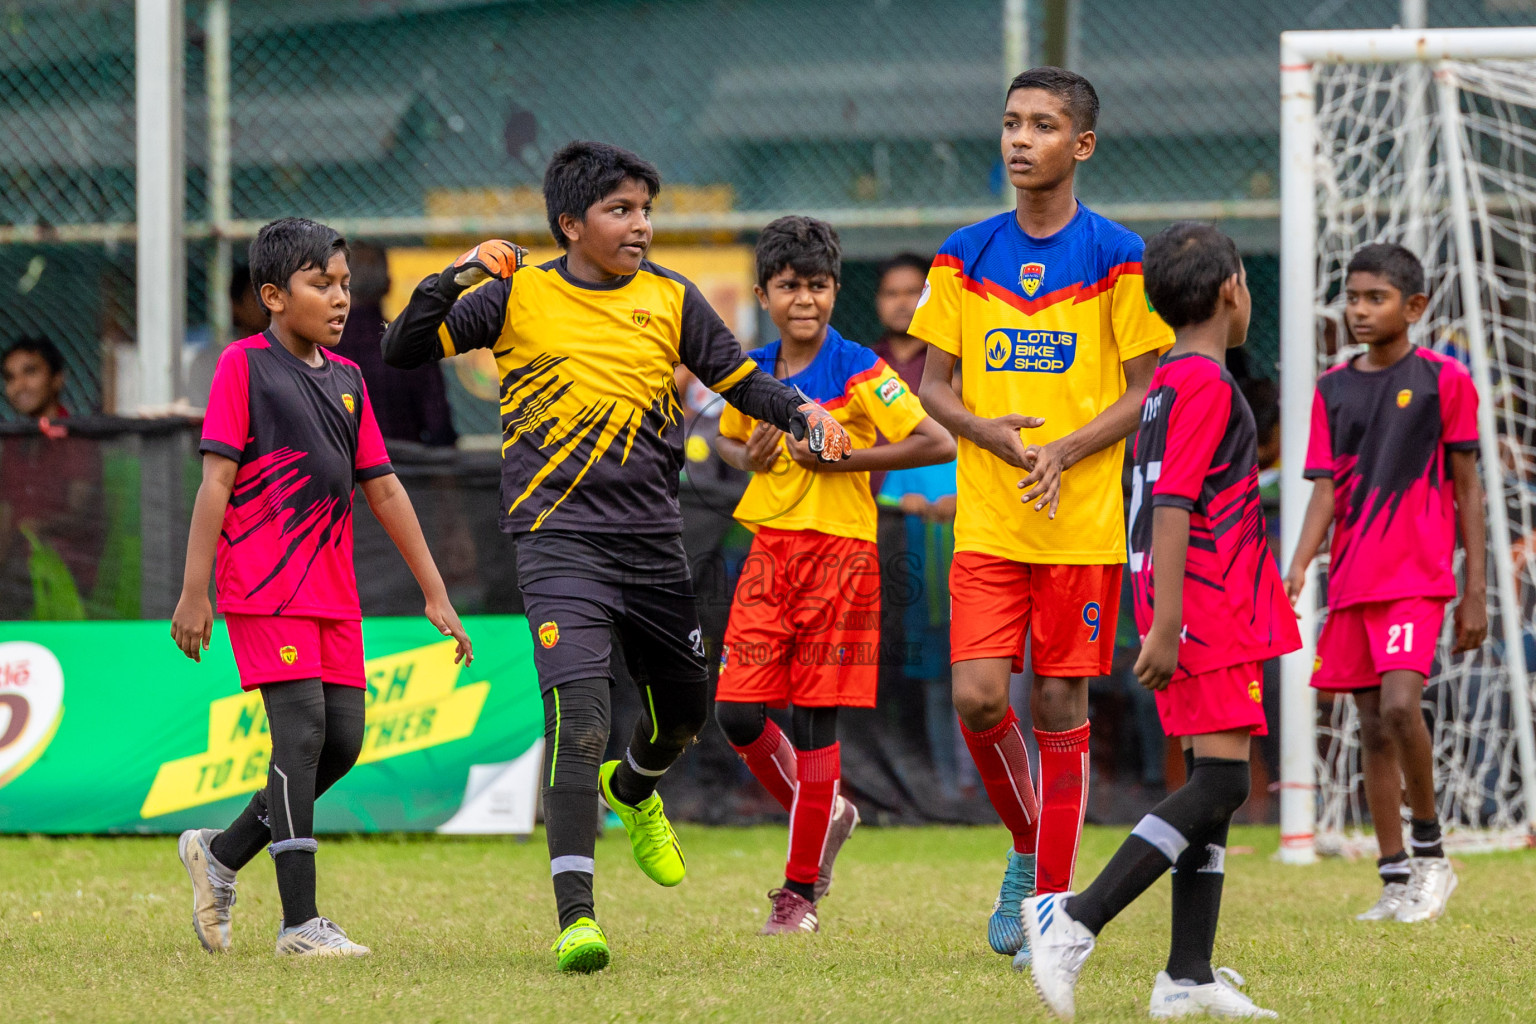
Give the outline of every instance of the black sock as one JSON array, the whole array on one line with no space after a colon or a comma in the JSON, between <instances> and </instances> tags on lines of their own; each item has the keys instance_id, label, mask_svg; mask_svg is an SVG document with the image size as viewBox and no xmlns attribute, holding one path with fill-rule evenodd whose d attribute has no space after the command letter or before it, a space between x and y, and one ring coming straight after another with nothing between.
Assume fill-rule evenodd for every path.
<instances>
[{"instance_id":1,"label":"black sock","mask_svg":"<svg viewBox=\"0 0 1536 1024\"><path fill-rule=\"evenodd\" d=\"M315 852L311 850L288 850L274 854L278 888L283 912L283 922L286 928L300 925L318 916L316 905L316 881Z\"/></svg>"},{"instance_id":2,"label":"black sock","mask_svg":"<svg viewBox=\"0 0 1536 1024\"><path fill-rule=\"evenodd\" d=\"M1405 851L1400 851L1394 856L1377 858L1378 875L1385 886L1396 883L1407 883L1410 876L1409 863L1409 854Z\"/></svg>"},{"instance_id":3,"label":"black sock","mask_svg":"<svg viewBox=\"0 0 1536 1024\"><path fill-rule=\"evenodd\" d=\"M593 883L595 865L593 856L597 832L597 791L595 786L558 785L543 789L543 801L552 880L560 926L562 930L581 917L595 918Z\"/></svg>"},{"instance_id":4,"label":"black sock","mask_svg":"<svg viewBox=\"0 0 1536 1024\"><path fill-rule=\"evenodd\" d=\"M542 797L552 881L560 926L563 930L581 917L596 918L593 893L594 857L598 817L598 773L609 730L609 681L595 678L560 684L544 694L546 716L545 752L542 773Z\"/></svg>"},{"instance_id":5,"label":"black sock","mask_svg":"<svg viewBox=\"0 0 1536 1024\"><path fill-rule=\"evenodd\" d=\"M1410 843L1414 857L1429 858L1444 858L1441 828L1438 817L1429 819L1411 819Z\"/></svg>"},{"instance_id":6,"label":"black sock","mask_svg":"<svg viewBox=\"0 0 1536 1024\"><path fill-rule=\"evenodd\" d=\"M664 686L648 681L639 684L643 698L641 715L637 720L627 748L610 782L613 796L633 808L654 794L658 782L703 727L709 707L707 674L702 665L689 662L676 667L676 675L666 678Z\"/></svg>"},{"instance_id":7,"label":"black sock","mask_svg":"<svg viewBox=\"0 0 1536 1024\"><path fill-rule=\"evenodd\" d=\"M1213 758L1196 758L1187 782L1181 788L1168 796L1140 821L1097 878L1081 893L1070 898L1066 906L1068 914L1096 934L1177 862L1191 845L1191 837L1213 834L1218 825L1228 821L1248 796L1248 762Z\"/></svg>"},{"instance_id":8,"label":"black sock","mask_svg":"<svg viewBox=\"0 0 1536 1024\"><path fill-rule=\"evenodd\" d=\"M791 880L785 878L782 887L787 890L793 892L810 902L814 902L814 883L804 883Z\"/></svg>"},{"instance_id":9,"label":"black sock","mask_svg":"<svg viewBox=\"0 0 1536 1024\"><path fill-rule=\"evenodd\" d=\"M210 852L216 860L231 871L238 871L244 867L271 842L271 834L265 816L266 809L265 792L261 791L231 824L209 843Z\"/></svg>"},{"instance_id":10,"label":"black sock","mask_svg":"<svg viewBox=\"0 0 1536 1024\"><path fill-rule=\"evenodd\" d=\"M1228 824L1222 824L1188 847L1176 862L1172 879L1171 951L1165 969L1174 981L1191 981L1199 985L1211 984L1215 980L1211 964L1224 880L1224 863Z\"/></svg>"}]
</instances>

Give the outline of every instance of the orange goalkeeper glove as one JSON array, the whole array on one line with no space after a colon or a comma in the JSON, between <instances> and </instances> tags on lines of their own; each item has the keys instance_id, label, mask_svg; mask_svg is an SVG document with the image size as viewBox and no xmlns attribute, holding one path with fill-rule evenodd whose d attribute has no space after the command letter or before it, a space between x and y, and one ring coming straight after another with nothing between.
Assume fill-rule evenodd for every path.
<instances>
[{"instance_id":1,"label":"orange goalkeeper glove","mask_svg":"<svg viewBox=\"0 0 1536 1024\"><path fill-rule=\"evenodd\" d=\"M796 440L805 440L811 452L815 453L822 462L835 462L849 458L852 451L852 443L843 427L823 407L812 401L796 386L800 397L806 400L798 408L791 422L791 432Z\"/></svg>"},{"instance_id":2,"label":"orange goalkeeper glove","mask_svg":"<svg viewBox=\"0 0 1536 1024\"><path fill-rule=\"evenodd\" d=\"M483 242L461 255L442 275L461 288L467 288L493 278L506 279L523 266L527 251L521 247L504 240L496 239Z\"/></svg>"}]
</instances>

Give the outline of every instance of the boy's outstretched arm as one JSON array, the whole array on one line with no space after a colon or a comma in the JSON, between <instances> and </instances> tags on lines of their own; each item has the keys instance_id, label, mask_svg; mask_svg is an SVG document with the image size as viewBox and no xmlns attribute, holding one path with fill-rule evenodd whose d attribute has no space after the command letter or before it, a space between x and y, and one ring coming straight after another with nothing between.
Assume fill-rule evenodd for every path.
<instances>
[{"instance_id":1,"label":"boy's outstretched arm","mask_svg":"<svg viewBox=\"0 0 1536 1024\"><path fill-rule=\"evenodd\" d=\"M1160 691L1167 687L1177 666L1182 627L1182 594L1189 540L1190 513L1188 509L1170 505L1156 505L1153 510L1152 554L1154 579L1154 616L1134 668L1138 680L1147 690Z\"/></svg>"},{"instance_id":2,"label":"boy's outstretched arm","mask_svg":"<svg viewBox=\"0 0 1536 1024\"><path fill-rule=\"evenodd\" d=\"M1031 471L1018 485L1025 493L1021 500L1036 510L1047 510L1048 517L1054 519L1059 500L1061 474L1083 459L1124 440L1137 429L1141 408L1160 357L1159 352L1147 352L1124 361L1122 367L1126 380L1126 389L1120 397L1081 428L1044 445L1031 445L1028 449L1035 457Z\"/></svg>"},{"instance_id":3,"label":"boy's outstretched arm","mask_svg":"<svg viewBox=\"0 0 1536 1024\"><path fill-rule=\"evenodd\" d=\"M1318 477L1313 480L1314 489L1305 513L1299 540L1284 581L1287 596L1294 606L1305 583L1305 574L1327 536L1334 514L1334 481L1329 477Z\"/></svg>"},{"instance_id":4,"label":"boy's outstretched arm","mask_svg":"<svg viewBox=\"0 0 1536 1024\"><path fill-rule=\"evenodd\" d=\"M190 525L182 591L171 621L171 634L178 647L191 659L200 662L201 651L209 648L214 611L207 595L220 531L239 465L231 459L209 452L202 456L202 479L196 497Z\"/></svg>"},{"instance_id":5,"label":"boy's outstretched arm","mask_svg":"<svg viewBox=\"0 0 1536 1024\"><path fill-rule=\"evenodd\" d=\"M810 453L804 441L792 441L788 447L795 462L814 471L836 473L841 472L884 471L932 465L953 460L956 456L956 443L948 431L930 416L921 420L908 436L897 442L854 451L848 458L836 463L822 462Z\"/></svg>"},{"instance_id":6,"label":"boy's outstretched arm","mask_svg":"<svg viewBox=\"0 0 1536 1024\"><path fill-rule=\"evenodd\" d=\"M455 663L471 664L473 660L472 644L449 598L443 581L427 546L409 496L393 472L364 480L360 483L371 510L401 553L418 583L426 600L425 615L443 635L452 637L458 642Z\"/></svg>"},{"instance_id":7,"label":"boy's outstretched arm","mask_svg":"<svg viewBox=\"0 0 1536 1024\"><path fill-rule=\"evenodd\" d=\"M467 251L435 277L427 277L415 289L405 309L387 327L381 343L384 362L398 368L412 368L474 347L490 347L499 333L505 312L505 293L484 296L462 323L456 324L456 350L444 352L439 329L466 288L489 279L509 279L521 265L525 250L503 240L488 240ZM468 338L461 336L467 329L475 336Z\"/></svg>"},{"instance_id":8,"label":"boy's outstretched arm","mask_svg":"<svg viewBox=\"0 0 1536 1024\"><path fill-rule=\"evenodd\" d=\"M1449 458L1460 530L1465 553L1465 585L1454 615L1455 635L1455 653L1476 650L1486 640L1488 629L1486 587L1486 545L1484 496L1477 470L1477 453L1469 451L1450 451Z\"/></svg>"},{"instance_id":9,"label":"boy's outstretched arm","mask_svg":"<svg viewBox=\"0 0 1536 1024\"><path fill-rule=\"evenodd\" d=\"M1020 469L1031 469L1030 458L1019 434L1019 430L1043 426L1044 420L1038 417L1010 414L993 419L979 416L966 409L952 382L957 357L935 345L929 344L919 396L930 417L956 437L963 437L1010 465Z\"/></svg>"}]
</instances>

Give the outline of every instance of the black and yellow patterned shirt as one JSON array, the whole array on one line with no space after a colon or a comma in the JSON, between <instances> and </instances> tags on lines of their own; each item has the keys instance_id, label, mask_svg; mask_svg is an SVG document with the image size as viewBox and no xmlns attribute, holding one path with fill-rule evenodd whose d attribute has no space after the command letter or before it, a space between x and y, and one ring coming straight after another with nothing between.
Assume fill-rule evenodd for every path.
<instances>
[{"instance_id":1,"label":"black and yellow patterned shirt","mask_svg":"<svg viewBox=\"0 0 1536 1024\"><path fill-rule=\"evenodd\" d=\"M383 339L386 362L409 366L479 348L491 348L499 368L503 455L501 524L503 531L567 530L589 532L673 533L682 529L677 497L684 444L683 413L673 373L680 363L727 400L786 429L799 401L792 390L761 373L696 287L682 276L645 260L636 274L601 285L577 280L567 272L564 257L490 283L460 298L436 276L424 280Z\"/></svg>"}]
</instances>

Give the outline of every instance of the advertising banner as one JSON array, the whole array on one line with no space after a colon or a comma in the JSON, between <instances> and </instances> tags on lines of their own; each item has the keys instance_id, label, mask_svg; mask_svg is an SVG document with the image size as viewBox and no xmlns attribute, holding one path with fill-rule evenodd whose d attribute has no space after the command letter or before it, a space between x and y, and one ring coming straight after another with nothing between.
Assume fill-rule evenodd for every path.
<instances>
[{"instance_id":1,"label":"advertising banner","mask_svg":"<svg viewBox=\"0 0 1536 1024\"><path fill-rule=\"evenodd\" d=\"M211 649L195 664L174 648L167 621L121 622L0 622L0 832L77 833L156 833L225 825L266 781L270 744L261 694L242 691L222 621L216 622ZM365 740L357 766L316 804L316 829L322 832L373 831L531 832L544 721L526 620L520 616L483 616L464 619L476 647L473 666L454 665L454 641L443 638L421 617L364 619L367 683Z\"/></svg>"}]
</instances>

